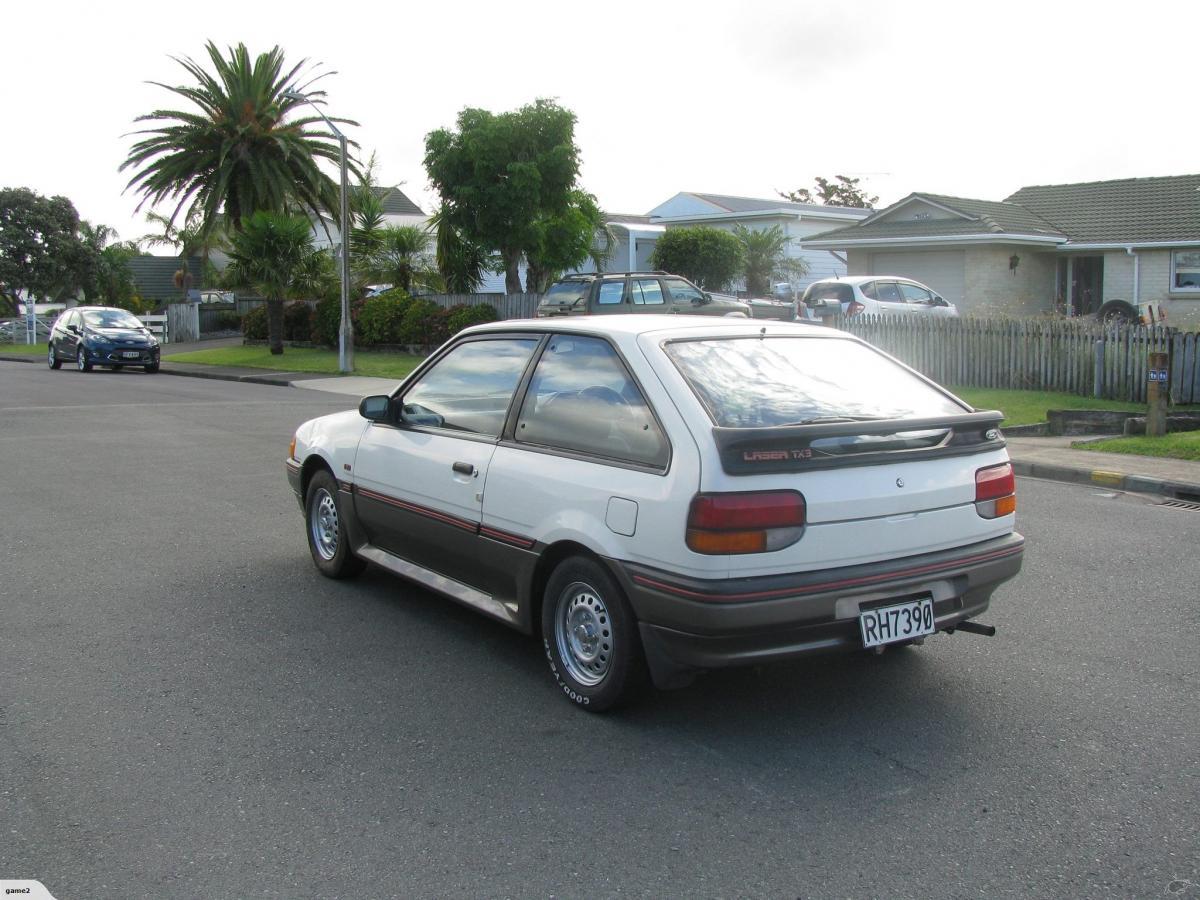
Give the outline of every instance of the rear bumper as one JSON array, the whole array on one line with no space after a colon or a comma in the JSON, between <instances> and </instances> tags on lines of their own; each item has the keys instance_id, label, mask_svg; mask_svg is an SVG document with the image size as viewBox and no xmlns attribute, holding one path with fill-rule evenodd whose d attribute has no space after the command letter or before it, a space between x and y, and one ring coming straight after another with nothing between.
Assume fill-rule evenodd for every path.
<instances>
[{"instance_id":1,"label":"rear bumper","mask_svg":"<svg viewBox=\"0 0 1200 900\"><path fill-rule=\"evenodd\" d=\"M782 660L814 653L863 648L858 621L861 606L926 593L933 597L936 630L944 630L986 611L994 589L1020 571L1025 539L1015 534L961 548L868 565L761 578L710 580L685 578L630 564L617 564L617 570L639 620L642 640L656 683L665 686L682 681L693 670Z\"/></svg>"}]
</instances>

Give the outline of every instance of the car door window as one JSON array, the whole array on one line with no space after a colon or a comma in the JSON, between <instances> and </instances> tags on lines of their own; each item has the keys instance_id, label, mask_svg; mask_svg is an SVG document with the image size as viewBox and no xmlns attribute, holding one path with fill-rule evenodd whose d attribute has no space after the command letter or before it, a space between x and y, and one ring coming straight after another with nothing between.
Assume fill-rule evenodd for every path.
<instances>
[{"instance_id":1,"label":"car door window","mask_svg":"<svg viewBox=\"0 0 1200 900\"><path fill-rule=\"evenodd\" d=\"M878 300L877 291L875 282L868 282L861 285L860 290L864 297L873 300Z\"/></svg>"},{"instance_id":2,"label":"car door window","mask_svg":"<svg viewBox=\"0 0 1200 900\"><path fill-rule=\"evenodd\" d=\"M660 282L656 279L636 279L631 282L631 298L634 305L664 305L664 296Z\"/></svg>"},{"instance_id":3,"label":"car door window","mask_svg":"<svg viewBox=\"0 0 1200 900\"><path fill-rule=\"evenodd\" d=\"M615 281L605 281L600 284L597 301L598 305L612 305L621 303L624 295L624 280L617 280Z\"/></svg>"},{"instance_id":4,"label":"car door window","mask_svg":"<svg viewBox=\"0 0 1200 900\"><path fill-rule=\"evenodd\" d=\"M668 443L643 396L614 349L602 339L558 335L550 340L536 367L518 417L515 437L519 442L663 468L669 456Z\"/></svg>"},{"instance_id":5,"label":"car door window","mask_svg":"<svg viewBox=\"0 0 1200 900\"><path fill-rule=\"evenodd\" d=\"M495 437L500 434L513 395L538 342L532 337L467 341L450 350L403 395L401 419L407 425L442 428L479 435Z\"/></svg>"},{"instance_id":6,"label":"car door window","mask_svg":"<svg viewBox=\"0 0 1200 900\"><path fill-rule=\"evenodd\" d=\"M877 299L882 302L904 303L896 282L877 282Z\"/></svg>"},{"instance_id":7,"label":"car door window","mask_svg":"<svg viewBox=\"0 0 1200 900\"><path fill-rule=\"evenodd\" d=\"M664 283L671 296L672 300L677 303L689 304L694 302L705 303L705 297L703 292L682 279L664 279Z\"/></svg>"},{"instance_id":8,"label":"car door window","mask_svg":"<svg viewBox=\"0 0 1200 900\"><path fill-rule=\"evenodd\" d=\"M911 305L930 306L932 303L932 296L930 291L914 284L900 282L899 287L900 291L905 301Z\"/></svg>"}]
</instances>

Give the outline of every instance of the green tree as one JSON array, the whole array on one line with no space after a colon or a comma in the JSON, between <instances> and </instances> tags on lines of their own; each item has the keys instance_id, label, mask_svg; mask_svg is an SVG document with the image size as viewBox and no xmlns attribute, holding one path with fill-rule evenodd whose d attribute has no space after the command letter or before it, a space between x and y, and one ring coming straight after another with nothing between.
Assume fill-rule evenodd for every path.
<instances>
[{"instance_id":1,"label":"green tree","mask_svg":"<svg viewBox=\"0 0 1200 900\"><path fill-rule=\"evenodd\" d=\"M577 197L579 151L574 140L575 114L549 100L541 99L516 111L498 114L470 107L459 112L456 129L439 129L427 135L424 163L431 182L441 197L443 218L463 239L499 254L505 272L507 293L521 292L518 266L523 255L542 246L546 222L567 215Z\"/></svg>"},{"instance_id":2,"label":"green tree","mask_svg":"<svg viewBox=\"0 0 1200 900\"><path fill-rule=\"evenodd\" d=\"M230 264L240 281L251 286L266 298L267 306L269 347L272 354L283 354L283 301L297 294L302 285L300 279L311 256L319 252L313 248L311 225L308 219L260 211L242 220L242 228L231 235Z\"/></svg>"},{"instance_id":3,"label":"green tree","mask_svg":"<svg viewBox=\"0 0 1200 900\"><path fill-rule=\"evenodd\" d=\"M307 102L284 95L288 90L304 93L315 102L324 103L324 91L308 90L315 79L304 73L307 59L287 70L280 47L252 58L244 43L229 48L225 57L211 40L206 45L212 73L190 58L174 58L193 79L190 84L171 86L155 82L192 105L183 110L159 109L134 120L158 125L141 131L120 171L133 171L127 186L142 196L137 208L170 200L176 204L168 219L173 222L186 207L205 232L216 227L221 210L233 231L239 230L243 219L259 210L278 212L299 211L319 220L322 212L339 209L339 187L317 166L320 159L338 163L341 150L319 117L303 115ZM355 124L350 120L330 117L336 122Z\"/></svg>"},{"instance_id":4,"label":"green tree","mask_svg":"<svg viewBox=\"0 0 1200 900\"><path fill-rule=\"evenodd\" d=\"M435 261L445 292L465 294L474 292L490 268L492 255L486 248L464 237L460 231L449 223L443 206L434 216L431 222L435 232Z\"/></svg>"},{"instance_id":5,"label":"green tree","mask_svg":"<svg viewBox=\"0 0 1200 900\"><path fill-rule=\"evenodd\" d=\"M524 249L527 264L526 281L526 292L543 294L564 271L576 267L592 256L599 270L602 254L597 249L597 236L605 229L604 216L593 196L581 190L573 190L566 210L537 220L532 243ZM605 246L610 248L614 242L608 241Z\"/></svg>"},{"instance_id":6,"label":"green tree","mask_svg":"<svg viewBox=\"0 0 1200 900\"><path fill-rule=\"evenodd\" d=\"M430 234L424 228L414 225L387 226L381 229L377 245L368 263L372 278L400 288L407 294L411 294L415 285L427 286L435 264L429 252Z\"/></svg>"},{"instance_id":7,"label":"green tree","mask_svg":"<svg viewBox=\"0 0 1200 900\"><path fill-rule=\"evenodd\" d=\"M868 195L865 189L859 186L860 179L836 174L832 181L819 176L815 178L816 194L805 188L787 192L777 191L780 196L792 202L805 203L818 203L828 206L847 207L873 209L879 198L873 195Z\"/></svg>"},{"instance_id":8,"label":"green tree","mask_svg":"<svg viewBox=\"0 0 1200 900\"><path fill-rule=\"evenodd\" d=\"M2 188L0 192L0 300L12 315L18 314L19 292L24 292L34 299L54 299L73 294L82 286L92 263L92 253L80 237L80 216L69 199L59 196L47 198L27 188Z\"/></svg>"},{"instance_id":9,"label":"green tree","mask_svg":"<svg viewBox=\"0 0 1200 900\"><path fill-rule=\"evenodd\" d=\"M733 233L741 245L743 264L742 273L746 280L746 289L751 296L762 296L770 292L772 277L777 274L784 275L789 278L798 277L808 271L805 261L789 257L787 251L791 241L779 225L755 231L739 223L734 226Z\"/></svg>"},{"instance_id":10,"label":"green tree","mask_svg":"<svg viewBox=\"0 0 1200 900\"><path fill-rule=\"evenodd\" d=\"M706 290L722 290L741 272L743 263L741 244L735 235L727 231L704 226L670 228L659 238L651 257L651 264L656 268L685 276Z\"/></svg>"},{"instance_id":11,"label":"green tree","mask_svg":"<svg viewBox=\"0 0 1200 900\"><path fill-rule=\"evenodd\" d=\"M125 308L137 312L136 291L130 261L139 252L137 242L117 242L117 233L109 227L80 221L79 235L88 253L88 260L81 287L88 302Z\"/></svg>"},{"instance_id":12,"label":"green tree","mask_svg":"<svg viewBox=\"0 0 1200 900\"><path fill-rule=\"evenodd\" d=\"M376 157L372 154L349 198L351 221L351 231L350 244L352 261L369 260L377 250L386 221L383 209L383 198L375 179Z\"/></svg>"}]
</instances>

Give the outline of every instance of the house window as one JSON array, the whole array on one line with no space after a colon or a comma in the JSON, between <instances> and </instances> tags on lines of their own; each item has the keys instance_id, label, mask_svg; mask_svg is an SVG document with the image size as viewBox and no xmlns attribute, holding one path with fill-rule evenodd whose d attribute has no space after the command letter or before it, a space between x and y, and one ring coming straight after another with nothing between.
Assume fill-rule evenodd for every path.
<instances>
[{"instance_id":1,"label":"house window","mask_svg":"<svg viewBox=\"0 0 1200 900\"><path fill-rule=\"evenodd\" d=\"M1200 293L1200 250L1180 250L1172 252L1171 291L1176 292L1195 292Z\"/></svg>"}]
</instances>

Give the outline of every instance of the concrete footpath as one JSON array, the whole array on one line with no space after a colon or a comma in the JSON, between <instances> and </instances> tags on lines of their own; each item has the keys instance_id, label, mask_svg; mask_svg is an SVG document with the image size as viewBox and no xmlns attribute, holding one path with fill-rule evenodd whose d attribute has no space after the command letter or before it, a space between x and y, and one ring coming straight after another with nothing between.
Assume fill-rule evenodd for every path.
<instances>
[{"instance_id":1,"label":"concrete footpath","mask_svg":"<svg viewBox=\"0 0 1200 900\"><path fill-rule=\"evenodd\" d=\"M1072 436L1005 436L1016 474L1067 482L1087 484L1112 490L1155 494L1180 500L1200 503L1200 462L1081 450L1071 447L1071 443L1096 438ZM160 372L170 375L293 387L346 395L354 404L364 396L391 392L399 382L393 379L353 376L338 377L294 371L212 366L172 362L170 352L164 352ZM6 354L0 348L0 359L45 365L44 357ZM173 352L185 352L201 345L169 345ZM203 347L220 346L220 341L205 341ZM230 341L240 345L240 338Z\"/></svg>"}]
</instances>

